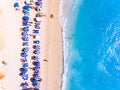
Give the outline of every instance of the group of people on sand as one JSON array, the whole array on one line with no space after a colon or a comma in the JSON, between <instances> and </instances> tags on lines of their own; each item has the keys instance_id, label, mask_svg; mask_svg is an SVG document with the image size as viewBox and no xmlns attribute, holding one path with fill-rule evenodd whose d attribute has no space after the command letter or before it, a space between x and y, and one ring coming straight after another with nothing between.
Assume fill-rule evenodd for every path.
<instances>
[{"instance_id":1,"label":"group of people on sand","mask_svg":"<svg viewBox=\"0 0 120 90\"><path fill-rule=\"evenodd\" d=\"M37 1L29 0L25 0L24 2L24 6L22 7L22 11L24 15L22 18L22 28L19 30L21 30L21 34L22 44L23 47L21 51L21 56L20 60L22 64L22 67L20 69L20 74L19 74L22 78L24 80L20 85L22 88L22 90L40 90L40 83L42 80L40 77L40 62L39 58L40 50L40 41L37 37L39 36L40 25L41 21L41 17L46 16L41 12L42 4L42 0L35 0ZM34 18L30 18L30 10L35 10L36 13ZM14 7L17 9L15 10L20 10L19 6L19 2L15 2L14 5ZM32 39L30 40L33 40L33 46L30 48L29 44L30 38L32 35ZM29 52L31 48L33 51L33 55L32 53L31 59L29 57ZM33 72L32 77L29 78L30 75L31 77L31 72L29 76L28 70L32 70ZM31 61L32 59L32 66L29 66L28 60L30 59ZM32 30L30 30L31 25L32 26L34 26L34 29ZM30 31L32 31L32 34L30 34ZM33 21L29 21L31 20L33 19ZM31 84L29 82L30 80ZM45 61L47 61L46 59Z\"/></svg>"}]
</instances>

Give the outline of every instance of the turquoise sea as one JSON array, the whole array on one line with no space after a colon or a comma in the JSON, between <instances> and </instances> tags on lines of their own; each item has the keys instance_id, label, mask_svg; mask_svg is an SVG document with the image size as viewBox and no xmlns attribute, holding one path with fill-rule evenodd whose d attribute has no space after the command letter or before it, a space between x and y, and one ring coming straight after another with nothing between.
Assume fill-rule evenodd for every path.
<instances>
[{"instance_id":1,"label":"turquoise sea","mask_svg":"<svg viewBox=\"0 0 120 90\"><path fill-rule=\"evenodd\" d=\"M62 89L65 90L120 90L120 0L62 0L61 3L61 9L60 13L61 23L63 29L64 49L64 69L63 80Z\"/></svg>"}]
</instances>

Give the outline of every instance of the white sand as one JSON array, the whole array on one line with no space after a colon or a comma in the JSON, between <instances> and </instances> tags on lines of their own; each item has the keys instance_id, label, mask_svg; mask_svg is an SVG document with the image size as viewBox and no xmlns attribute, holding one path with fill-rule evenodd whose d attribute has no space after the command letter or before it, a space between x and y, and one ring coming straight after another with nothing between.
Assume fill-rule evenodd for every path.
<instances>
[{"instance_id":1,"label":"white sand","mask_svg":"<svg viewBox=\"0 0 120 90\"><path fill-rule=\"evenodd\" d=\"M6 90L20 90L19 84L20 86L21 79L18 74L19 74L19 69L21 65L20 60L19 61L21 46L20 33L19 28L21 24L21 17L20 19L21 14L20 12L16 12L13 7L13 2L14 4L13 0L2 0L2 5L4 9L4 13L3 11L4 17L3 16L4 22L4 26L6 34L6 39L3 58L4 58L7 63L6 70L6 75L4 79L4 82L6 86Z\"/></svg>"}]
</instances>

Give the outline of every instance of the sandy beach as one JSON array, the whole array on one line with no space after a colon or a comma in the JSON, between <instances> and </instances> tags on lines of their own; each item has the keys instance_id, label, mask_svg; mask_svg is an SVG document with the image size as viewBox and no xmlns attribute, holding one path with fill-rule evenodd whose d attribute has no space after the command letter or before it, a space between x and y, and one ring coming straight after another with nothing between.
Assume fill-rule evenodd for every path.
<instances>
[{"instance_id":1,"label":"sandy beach","mask_svg":"<svg viewBox=\"0 0 120 90\"><path fill-rule=\"evenodd\" d=\"M61 79L62 69L62 39L61 28L59 20L59 7L60 1L58 0L52 0L48 1L47 0L43 1L43 10L45 10L44 13L45 13L47 9L47 16L46 21L42 21L44 22L42 23L46 22L46 26L48 27L44 28L44 25L43 26L42 24L43 28L42 30L46 30L45 37L46 35L46 40L44 40L46 44L44 45L47 45L45 49L47 50L43 50L43 54L44 53L45 53L44 51L46 51L46 53L44 57L43 59L47 59L48 61L46 67L46 69L42 69L40 70L45 70L41 71L42 77L43 76L44 76L46 72L45 72L44 71L47 71L46 77L47 81L46 86L47 84L47 88L45 89L43 88L45 87L43 83L45 82L43 81L41 84L41 88L44 90L57 90L61 90L61 83L62 77ZM45 66L45 62L44 61L41 67L41 68ZM50 18L51 14L53 14L53 18ZM41 47L44 48L44 47L45 46ZM44 35L43 33L42 35ZM42 72L43 72L44 72L43 74ZM41 32L42 34L42 31ZM44 34L44 31L43 32Z\"/></svg>"},{"instance_id":2,"label":"sandy beach","mask_svg":"<svg viewBox=\"0 0 120 90\"><path fill-rule=\"evenodd\" d=\"M40 44L41 48L40 61L41 64L40 73L42 80L40 87L41 90L61 90L61 80L62 80L61 76L63 67L62 66L62 39L61 28L59 20L59 7L60 1L58 0L44 0L43 3L42 11L46 16L47 17L42 17L42 20L40 32ZM20 58L20 53L22 46L21 36L20 33L19 29L21 26L22 18L21 20L22 15L21 11L15 11L13 7L14 0L12 1L7 0L0 2L0 4L2 4L4 12L2 13L4 22L2 26L5 26L3 27L5 30L5 35L3 34L4 32L0 30L0 34L1 32L4 38L4 35L5 36L5 44L1 41L4 41L4 39L2 37L2 39L0 38L0 43L3 43L4 49L2 52L4 52L2 56L7 63L5 74L5 76L3 80L5 85L6 90L20 90L20 84L22 81L22 80L19 75L19 68L21 67ZM22 2L19 0L16 1L19 1L22 6ZM44 61L42 61L46 59L49 62ZM32 14L34 14L33 12ZM52 17L51 15L52 13ZM12 84L11 82L12 80ZM6 2L8 3L5 3ZM2 48L1 49L2 51Z\"/></svg>"}]
</instances>

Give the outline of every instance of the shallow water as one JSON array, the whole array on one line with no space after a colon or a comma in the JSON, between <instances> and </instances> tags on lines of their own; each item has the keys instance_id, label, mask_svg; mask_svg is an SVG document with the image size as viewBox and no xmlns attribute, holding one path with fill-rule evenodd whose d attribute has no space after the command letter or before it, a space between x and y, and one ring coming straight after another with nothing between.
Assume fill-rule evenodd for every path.
<instances>
[{"instance_id":1,"label":"shallow water","mask_svg":"<svg viewBox=\"0 0 120 90\"><path fill-rule=\"evenodd\" d=\"M85 0L79 1L81 0L76 1L77 3L70 8L69 13L70 14L64 15L64 13L62 18L61 16L61 21L64 21L64 23L62 22L64 34L64 48L65 56L64 66L63 85L63 90L119 90L120 86L120 25L120 2L119 0L113 1L115 0L108 0L110 1L104 0ZM70 4L68 3L63 3L66 4Z\"/></svg>"}]
</instances>

